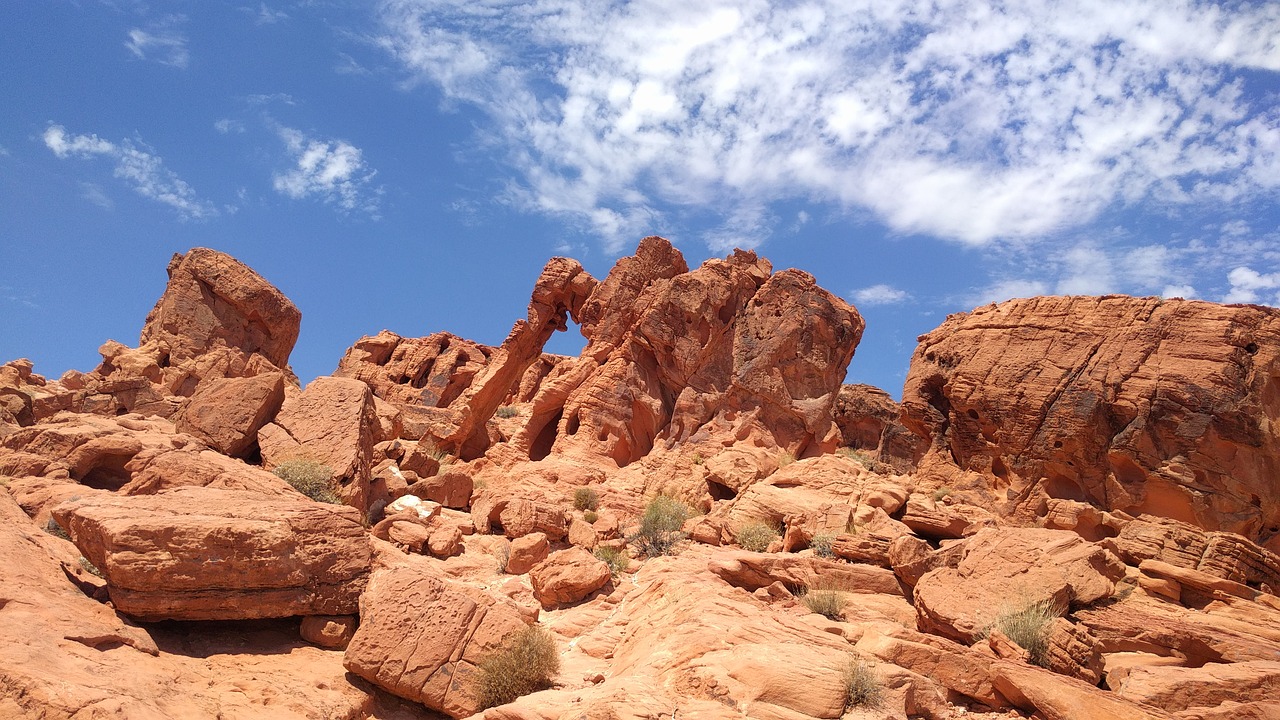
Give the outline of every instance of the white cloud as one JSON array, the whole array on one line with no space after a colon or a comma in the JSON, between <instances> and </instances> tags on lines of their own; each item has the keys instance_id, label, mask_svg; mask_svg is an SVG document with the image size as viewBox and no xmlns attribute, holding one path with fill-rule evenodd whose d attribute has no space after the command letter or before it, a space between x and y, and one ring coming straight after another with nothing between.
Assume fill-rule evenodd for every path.
<instances>
[{"instance_id":1,"label":"white cloud","mask_svg":"<svg viewBox=\"0 0 1280 720\"><path fill-rule=\"evenodd\" d=\"M1056 293L1063 295L1100 295L1116 292L1116 283L1112 273L1113 262L1106 252L1096 247L1080 246L1071 249L1062 254L1061 261L1066 274L1056 284Z\"/></svg>"},{"instance_id":2,"label":"white cloud","mask_svg":"<svg viewBox=\"0 0 1280 720\"><path fill-rule=\"evenodd\" d=\"M217 210L209 203L198 198L193 188L171 171L164 167L163 160L129 139L114 144L95 135L71 135L62 126L54 124L48 127L41 137L46 145L59 159L105 157L114 161L113 175L129 184L138 194L171 207L184 219L201 219L218 215Z\"/></svg>"},{"instance_id":3,"label":"white cloud","mask_svg":"<svg viewBox=\"0 0 1280 720\"><path fill-rule=\"evenodd\" d=\"M215 130L222 134L228 134L232 132L238 133L245 133L244 125L239 121L227 118L223 118L215 121L214 126Z\"/></svg>"},{"instance_id":4,"label":"white cloud","mask_svg":"<svg viewBox=\"0 0 1280 720\"><path fill-rule=\"evenodd\" d=\"M277 192L294 199L317 197L346 211L362 211L377 219L380 190L370 186L376 172L367 165L360 149L343 140L323 140L306 136L301 131L279 126L278 133L295 165L288 170L274 175L273 186Z\"/></svg>"},{"instance_id":5,"label":"white cloud","mask_svg":"<svg viewBox=\"0 0 1280 720\"><path fill-rule=\"evenodd\" d=\"M1160 296L1167 299L1172 298L1194 299L1199 296L1197 291L1192 285L1171 285L1166 287L1160 292Z\"/></svg>"},{"instance_id":6,"label":"white cloud","mask_svg":"<svg viewBox=\"0 0 1280 720\"><path fill-rule=\"evenodd\" d=\"M255 9L247 7L241 9L253 17L256 24L261 25L273 24L288 19L289 15L282 10L278 10L267 6L266 3L260 3L259 7Z\"/></svg>"},{"instance_id":7,"label":"white cloud","mask_svg":"<svg viewBox=\"0 0 1280 720\"><path fill-rule=\"evenodd\" d=\"M1247 266L1240 266L1228 272L1228 281L1231 287L1229 291L1223 298L1224 303L1265 303L1275 305L1280 305L1280 297L1273 297L1269 301L1264 299L1260 291L1280 289L1280 273L1270 274L1259 273Z\"/></svg>"},{"instance_id":8,"label":"white cloud","mask_svg":"<svg viewBox=\"0 0 1280 720\"><path fill-rule=\"evenodd\" d=\"M1234 4L1229 11L1203 2L1162 0L995 3L919 0L820 0L800 5L756 0L639 0L625 4L599 0L383 0L384 46L416 80L437 84L451 102L476 104L492 119L492 139L505 145L523 180L518 197L540 212L577 218L613 246L644 231L666 212L691 213L706 207L723 208L724 218L770 218L769 203L790 198L869 210L899 232L926 233L978 245L999 239L1035 238L1086 224L1108 208L1152 201L1162 207L1213 207L1271 197L1280 186L1280 124L1274 105L1254 106L1242 89L1245 69L1280 71L1280 4ZM704 238L716 248L741 227L759 237L773 230L772 222L742 225Z\"/></svg>"},{"instance_id":9,"label":"white cloud","mask_svg":"<svg viewBox=\"0 0 1280 720\"><path fill-rule=\"evenodd\" d=\"M170 16L163 21L152 26L148 29L134 28L129 31L125 47L139 60L151 60L177 68L184 68L188 66L190 57L187 45L187 36L177 27L187 20L182 16Z\"/></svg>"},{"instance_id":10,"label":"white cloud","mask_svg":"<svg viewBox=\"0 0 1280 720\"><path fill-rule=\"evenodd\" d=\"M11 152L4 146L0 144L0 156L6 157L11 155Z\"/></svg>"},{"instance_id":11,"label":"white cloud","mask_svg":"<svg viewBox=\"0 0 1280 720\"><path fill-rule=\"evenodd\" d=\"M1009 279L996 282L992 285L977 291L970 298L968 304L975 306L979 306L994 302L1000 302L1011 299L1036 297L1049 294L1048 285L1042 281L1029 279Z\"/></svg>"},{"instance_id":12,"label":"white cloud","mask_svg":"<svg viewBox=\"0 0 1280 720\"><path fill-rule=\"evenodd\" d=\"M910 294L903 290L895 288L887 284L878 284L853 291L851 296L855 305L883 305L900 303L910 299Z\"/></svg>"}]
</instances>

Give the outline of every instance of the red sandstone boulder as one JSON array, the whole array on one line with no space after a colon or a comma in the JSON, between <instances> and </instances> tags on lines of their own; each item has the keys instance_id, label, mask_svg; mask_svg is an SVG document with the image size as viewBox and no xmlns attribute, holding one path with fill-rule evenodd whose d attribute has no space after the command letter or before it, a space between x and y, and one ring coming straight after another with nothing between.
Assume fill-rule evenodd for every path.
<instances>
[{"instance_id":1,"label":"red sandstone boulder","mask_svg":"<svg viewBox=\"0 0 1280 720\"><path fill-rule=\"evenodd\" d=\"M579 601L608 584L612 576L608 566L589 551L579 547L571 547L551 554L528 572L535 596L545 609Z\"/></svg>"},{"instance_id":2,"label":"red sandstone boulder","mask_svg":"<svg viewBox=\"0 0 1280 720\"><path fill-rule=\"evenodd\" d=\"M514 608L477 592L468 592L407 564L374 573L360 601L360 626L347 648L344 663L349 671L388 691L454 717L470 716L479 710L473 686L477 664L500 647L505 639L526 625Z\"/></svg>"},{"instance_id":3,"label":"red sandstone boulder","mask_svg":"<svg viewBox=\"0 0 1280 720\"><path fill-rule=\"evenodd\" d=\"M1027 518L1038 513L1045 497L1083 500L1102 508L1174 518L1210 530L1232 531L1264 544L1280 529L1280 498L1274 478L1280 475L1280 436L1267 430L1279 420L1273 397L1280 374L1280 310L1255 306L1223 306L1206 302L1108 296L1100 297L1046 297L1006 302L951 316L942 326L921 338L903 392L903 422L932 443L931 459L921 462L924 469L949 465L984 476L1000 501L1013 497Z\"/></svg>"},{"instance_id":4,"label":"red sandstone boulder","mask_svg":"<svg viewBox=\"0 0 1280 720\"><path fill-rule=\"evenodd\" d=\"M150 496L114 497L98 495L58 505L52 512L87 558L104 573L113 603L123 613L144 620L182 619L187 620L264 618L300 615L353 613L369 572L371 552L359 515L354 509L298 499L294 502L251 493L188 486Z\"/></svg>"},{"instance_id":5,"label":"red sandstone boulder","mask_svg":"<svg viewBox=\"0 0 1280 720\"><path fill-rule=\"evenodd\" d=\"M175 418L176 430L199 438L221 453L234 457L248 457L258 450L257 436L259 429L274 418L284 401L285 376L281 373L265 373L254 377L216 379L202 385Z\"/></svg>"},{"instance_id":6,"label":"red sandstone boulder","mask_svg":"<svg viewBox=\"0 0 1280 720\"><path fill-rule=\"evenodd\" d=\"M302 638L308 642L319 647L339 649L345 649L353 636L358 625L357 618L352 615L313 615L302 618L299 631Z\"/></svg>"},{"instance_id":7,"label":"red sandstone boulder","mask_svg":"<svg viewBox=\"0 0 1280 720\"><path fill-rule=\"evenodd\" d=\"M887 392L869 385L853 384L841 386L833 410L834 420L841 433L841 446L868 451L872 457L888 464L898 471L911 470L928 447L928 443L905 427L901 421L901 407Z\"/></svg>"},{"instance_id":8,"label":"red sandstone boulder","mask_svg":"<svg viewBox=\"0 0 1280 720\"><path fill-rule=\"evenodd\" d=\"M1002 611L1015 611L1034 603L1048 603L1062 612L1089 605L1113 595L1116 581L1125 576L1124 565L1102 546L1086 542L1071 532L1026 528L985 529L964 542L964 555L955 567L944 566L928 572L915 583L914 596L919 628L967 643L974 642Z\"/></svg>"},{"instance_id":9,"label":"red sandstone boulder","mask_svg":"<svg viewBox=\"0 0 1280 720\"><path fill-rule=\"evenodd\" d=\"M346 503L365 510L372 501L369 488L374 445L377 440L378 424L372 395L367 385L355 380L329 377L321 377L311 382L303 392L286 400L273 422L263 427L257 435L264 463L269 469L290 458L305 457L317 459L331 468L333 480Z\"/></svg>"},{"instance_id":10,"label":"red sandstone boulder","mask_svg":"<svg viewBox=\"0 0 1280 720\"><path fill-rule=\"evenodd\" d=\"M507 573L515 575L527 573L536 565L547 559L550 552L548 538L544 533L534 532L517 538L512 541L505 569Z\"/></svg>"}]
</instances>

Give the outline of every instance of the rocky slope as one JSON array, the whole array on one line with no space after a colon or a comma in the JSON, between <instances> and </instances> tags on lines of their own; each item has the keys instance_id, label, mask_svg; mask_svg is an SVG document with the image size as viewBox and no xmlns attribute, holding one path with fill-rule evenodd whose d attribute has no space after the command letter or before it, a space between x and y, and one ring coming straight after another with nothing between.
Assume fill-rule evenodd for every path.
<instances>
[{"instance_id":1,"label":"rocky slope","mask_svg":"<svg viewBox=\"0 0 1280 720\"><path fill-rule=\"evenodd\" d=\"M669 718L1178 718L1182 720L1280 717L1280 559L1276 555L1277 310L1136 298L1038 298L975 309L921 338L900 406L879 389L840 384L864 327L858 312L799 270L777 271L746 251L690 269L668 241L650 237L600 281L566 258L551 259L533 289L528 311L498 348L443 334L408 339L387 331L355 341L334 374L300 387L286 364L299 328L299 311L261 276L224 254L198 248L170 263L170 281L134 349L108 341L100 368L47 382L22 360L0 366L0 614L15 631L0 636L0 718ZM495 662L530 627L542 628L550 656L525 655L514 667L557 666L546 685L494 700ZM577 359L543 354L545 341L574 322L589 342ZM655 507L673 524L655 532Z\"/></svg>"}]
</instances>

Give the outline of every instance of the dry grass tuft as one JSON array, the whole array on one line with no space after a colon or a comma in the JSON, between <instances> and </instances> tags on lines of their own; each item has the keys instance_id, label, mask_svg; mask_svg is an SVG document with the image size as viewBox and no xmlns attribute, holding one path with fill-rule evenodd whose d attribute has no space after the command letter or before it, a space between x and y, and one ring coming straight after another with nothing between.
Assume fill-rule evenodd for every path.
<instances>
[{"instance_id":1,"label":"dry grass tuft","mask_svg":"<svg viewBox=\"0 0 1280 720\"><path fill-rule=\"evenodd\" d=\"M547 632L536 626L528 626L514 635L504 647L480 663L476 687L476 691L481 710L509 703L522 696L549 687L552 680L559 671L560 661L554 642Z\"/></svg>"}]
</instances>

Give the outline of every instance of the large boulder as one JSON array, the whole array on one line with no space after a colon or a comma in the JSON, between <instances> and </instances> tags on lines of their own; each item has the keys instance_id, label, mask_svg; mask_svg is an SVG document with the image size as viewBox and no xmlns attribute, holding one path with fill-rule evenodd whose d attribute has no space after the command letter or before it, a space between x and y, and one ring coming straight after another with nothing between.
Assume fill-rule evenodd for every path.
<instances>
[{"instance_id":1,"label":"large boulder","mask_svg":"<svg viewBox=\"0 0 1280 720\"><path fill-rule=\"evenodd\" d=\"M457 718L472 715L479 710L474 684L477 665L525 624L516 608L496 601L484 594L450 584L413 565L402 565L375 572L360 600L360 625L347 647L344 662L349 671L394 694Z\"/></svg>"},{"instance_id":2,"label":"large boulder","mask_svg":"<svg viewBox=\"0 0 1280 720\"><path fill-rule=\"evenodd\" d=\"M53 509L53 515L85 556L104 573L111 598L119 612L143 620L213 620L353 614L369 573L372 552L359 513L350 508L303 500L283 500L255 493L186 486L147 496L118 497L102 494L66 502Z\"/></svg>"},{"instance_id":3,"label":"large boulder","mask_svg":"<svg viewBox=\"0 0 1280 720\"><path fill-rule=\"evenodd\" d=\"M1095 603L1113 595L1117 581L1125 577L1125 567L1114 555L1100 545L1089 543L1069 531L1022 528L983 529L964 542L963 555L954 566L939 567L923 575L913 589L919 629L969 643L979 638L1000 613L1017 611L1032 604L1043 603L1058 610L1059 614Z\"/></svg>"},{"instance_id":4,"label":"large boulder","mask_svg":"<svg viewBox=\"0 0 1280 720\"><path fill-rule=\"evenodd\" d=\"M222 378L203 384L175 418L176 430L199 438L216 450L228 456L245 458L255 454L258 449L257 432L275 417L285 399L285 377L282 373L272 372L246 378Z\"/></svg>"},{"instance_id":5,"label":"large boulder","mask_svg":"<svg viewBox=\"0 0 1280 720\"><path fill-rule=\"evenodd\" d=\"M366 510L370 502L370 481L373 462L373 448L378 440L379 425L372 393L368 386L358 380L330 377L318 377L301 392L285 400L273 423L265 425L258 433L258 441L265 467L272 468L289 459L308 458L321 462L331 469L333 482L347 503Z\"/></svg>"},{"instance_id":6,"label":"large boulder","mask_svg":"<svg viewBox=\"0 0 1280 720\"><path fill-rule=\"evenodd\" d=\"M579 601L608 584L611 578L611 573L607 564L597 558L589 551L576 546L565 550L556 551L532 568L529 573L534 595L546 609Z\"/></svg>"},{"instance_id":7,"label":"large boulder","mask_svg":"<svg viewBox=\"0 0 1280 720\"><path fill-rule=\"evenodd\" d=\"M903 391L903 421L933 445L921 468L944 475L946 465L981 476L1000 502L1010 499L1028 519L1042 510L1045 497L1084 501L1099 507L1173 518L1207 529L1236 532L1266 545L1280 527L1280 436L1270 430L1280 419L1280 407L1272 399L1280 390L1280 310L1256 306L1227 306L1195 301L1107 296L1099 297L1043 297L1005 302L950 316L942 326L921 337Z\"/></svg>"}]
</instances>

